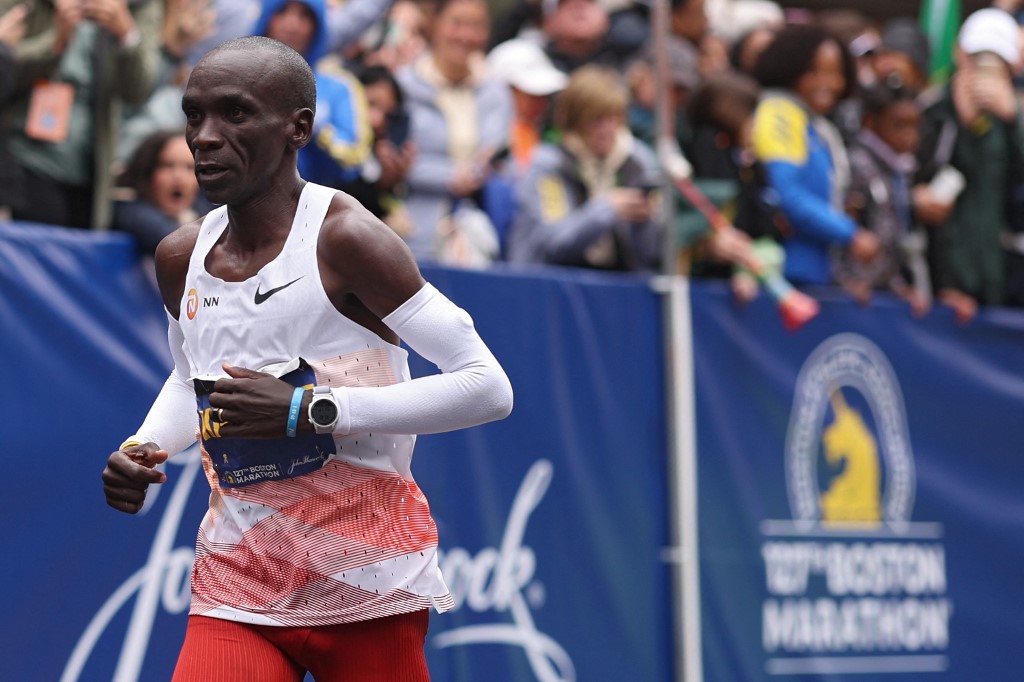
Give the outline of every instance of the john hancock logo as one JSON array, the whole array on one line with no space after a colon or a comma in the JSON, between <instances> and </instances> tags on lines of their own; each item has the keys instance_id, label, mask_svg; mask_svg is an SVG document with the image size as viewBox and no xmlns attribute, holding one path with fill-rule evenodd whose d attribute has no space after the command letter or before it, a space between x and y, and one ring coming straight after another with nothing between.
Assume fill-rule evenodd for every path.
<instances>
[{"instance_id":1,"label":"john hancock logo","mask_svg":"<svg viewBox=\"0 0 1024 682\"><path fill-rule=\"evenodd\" d=\"M786 441L785 472L792 519L761 522L767 595L762 606L762 637L766 672L771 675L939 672L948 669L949 623L953 609L948 598L942 524L910 521L915 491L914 462L902 393L894 370L881 350L869 340L856 334L840 334L827 339L811 353L798 375Z\"/></svg>"}]
</instances>

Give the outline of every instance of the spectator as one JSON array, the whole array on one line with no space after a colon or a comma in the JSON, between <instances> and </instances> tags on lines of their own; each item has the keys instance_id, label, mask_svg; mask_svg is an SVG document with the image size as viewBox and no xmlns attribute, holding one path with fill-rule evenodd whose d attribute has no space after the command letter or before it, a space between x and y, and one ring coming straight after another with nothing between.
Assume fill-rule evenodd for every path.
<instances>
[{"instance_id":1,"label":"spectator","mask_svg":"<svg viewBox=\"0 0 1024 682\"><path fill-rule=\"evenodd\" d=\"M542 28L545 39L545 50L555 67L568 74L583 65L595 63L618 67L615 53L610 50L605 42L610 26L608 13L597 0L543 0L544 14Z\"/></svg>"},{"instance_id":2,"label":"spectator","mask_svg":"<svg viewBox=\"0 0 1024 682\"><path fill-rule=\"evenodd\" d=\"M899 17L887 22L880 37L873 28L855 38L851 45L851 51L857 50L855 55L859 53L858 80L862 89L880 85L891 88L898 87L914 93L921 93L928 87L930 52L928 39L915 19ZM848 144L854 143L860 130L864 112L860 97L852 97L840 103L833 118L841 130Z\"/></svg>"},{"instance_id":3,"label":"spectator","mask_svg":"<svg viewBox=\"0 0 1024 682\"><path fill-rule=\"evenodd\" d=\"M349 0L343 3L331 2L325 9L325 52L338 53L355 44L370 27L388 12L393 0ZM263 35L257 27L267 3L260 0L214 0L216 19L215 31L191 50L188 61L194 64L207 52L231 39L252 35Z\"/></svg>"},{"instance_id":4,"label":"spectator","mask_svg":"<svg viewBox=\"0 0 1024 682\"><path fill-rule=\"evenodd\" d=\"M749 75L753 74L754 67L760 54L773 40L778 29L773 27L756 27L739 37L730 49L730 63L733 69Z\"/></svg>"},{"instance_id":5,"label":"spectator","mask_svg":"<svg viewBox=\"0 0 1024 682\"><path fill-rule=\"evenodd\" d=\"M719 195L724 214L744 236L715 234L700 244L706 251L706 258L700 251L691 271L696 276L731 277L733 292L740 301L750 301L757 294L757 282L745 269L739 266L753 249L762 262L781 268L783 251L779 245L785 220L778 208L777 195L768 185L764 169L754 154L751 139L754 116L760 94L758 84L750 77L734 72L711 75L694 95L689 113L693 131L690 143L685 147L686 155L692 166L694 179L709 196ZM708 183L719 182L717 191L708 191ZM706 220L702 225L706 236Z\"/></svg>"},{"instance_id":6,"label":"spectator","mask_svg":"<svg viewBox=\"0 0 1024 682\"><path fill-rule=\"evenodd\" d=\"M655 54L653 46L649 46L626 68L626 77L630 90L630 104L628 112L629 126L634 135L652 147L657 136L656 123L656 111L658 83L655 66ZM666 45L666 51L671 89L670 94L670 109L675 112L676 135L684 146L689 141L690 129L686 114L689 99L701 84L697 66L699 57L696 49L687 41L676 36L669 36Z\"/></svg>"},{"instance_id":7,"label":"spectator","mask_svg":"<svg viewBox=\"0 0 1024 682\"><path fill-rule=\"evenodd\" d=\"M911 90L880 84L863 95L864 115L862 128L850 150L851 186L848 202L849 212L863 225L877 236L881 247L879 256L869 263L860 263L847 252L841 255L836 266L836 280L860 302L867 304L874 290L888 291L907 300L916 315L926 312L930 296L928 282L919 280L928 273L925 267L912 267L912 261L923 261L922 239L912 233L909 183L916 166L914 157L919 145L920 108ZM914 280L907 277L911 269L918 275Z\"/></svg>"},{"instance_id":8,"label":"spectator","mask_svg":"<svg viewBox=\"0 0 1024 682\"><path fill-rule=\"evenodd\" d=\"M14 164L23 175L23 203L12 210L13 218L67 226L108 228L111 208L112 163L122 104L141 104L154 89L159 71L159 36L162 18L162 3L158 0L85 0L74 2L62 0L53 4L41 1L32 5L26 21L26 35L17 52L17 85L11 99L3 106L3 124L8 136L8 148ZM19 3L12 0L0 0L0 14Z\"/></svg>"},{"instance_id":9,"label":"spectator","mask_svg":"<svg viewBox=\"0 0 1024 682\"><path fill-rule=\"evenodd\" d=\"M152 255L161 240L180 226L195 219L201 210L205 212L211 207L200 198L192 154L181 131L159 131L150 135L139 145L118 182L119 187L126 189L124 199L114 203L113 228L134 234L141 252Z\"/></svg>"},{"instance_id":10,"label":"spectator","mask_svg":"<svg viewBox=\"0 0 1024 682\"><path fill-rule=\"evenodd\" d=\"M351 73L343 68L336 57L321 58L327 53L328 37L324 0L268 0L255 27L255 33L278 40L302 55L313 68L316 77L317 103L312 142L299 152L299 165L301 176L312 182L334 187L353 181L358 176L360 167L371 155L372 133L366 114L365 97L361 85Z\"/></svg>"},{"instance_id":11,"label":"spectator","mask_svg":"<svg viewBox=\"0 0 1024 682\"><path fill-rule=\"evenodd\" d=\"M211 7L211 0L164 0L164 13L161 51L161 73L158 86L140 107L125 107L125 116L120 130L116 153L116 160L120 167L124 166L142 140L151 134L163 130L184 129L185 119L180 103L190 68L187 56L192 47L213 32L216 18Z\"/></svg>"},{"instance_id":12,"label":"spectator","mask_svg":"<svg viewBox=\"0 0 1024 682\"><path fill-rule=\"evenodd\" d=\"M628 64L650 45L651 9L650 0L612 0L605 5L609 13L609 28L604 38L605 47L614 55L617 64Z\"/></svg>"},{"instance_id":13,"label":"spectator","mask_svg":"<svg viewBox=\"0 0 1024 682\"><path fill-rule=\"evenodd\" d=\"M706 10L706 0L671 0L670 33L687 41L698 51L698 70L701 76L705 76L729 69L729 59L728 48L723 39L710 30L710 23Z\"/></svg>"},{"instance_id":14,"label":"spectator","mask_svg":"<svg viewBox=\"0 0 1024 682\"><path fill-rule=\"evenodd\" d=\"M928 87L931 52L927 37L916 20L908 17L898 17L887 22L882 32L881 43L873 63L876 80L892 87L898 86L906 88L915 93L920 93Z\"/></svg>"},{"instance_id":15,"label":"spectator","mask_svg":"<svg viewBox=\"0 0 1024 682\"><path fill-rule=\"evenodd\" d=\"M413 0L399 0L392 7L383 23L364 33L360 41L350 48L346 48L343 53L349 62L365 65L383 65L392 73L396 73L402 67L414 61L426 50L427 43L425 33L426 16L422 4Z\"/></svg>"},{"instance_id":16,"label":"spectator","mask_svg":"<svg viewBox=\"0 0 1024 682\"><path fill-rule=\"evenodd\" d=\"M523 39L513 39L494 48L488 55L488 66L495 78L504 82L511 88L514 109L509 146L516 173L525 171L529 166L535 148L548 133L552 96L563 89L569 79L564 73L555 68L541 48L534 43Z\"/></svg>"},{"instance_id":17,"label":"spectator","mask_svg":"<svg viewBox=\"0 0 1024 682\"><path fill-rule=\"evenodd\" d=\"M930 245L933 284L938 300L952 307L960 321L965 322L973 317L979 305L1000 305L1004 302L1006 274L1001 236L1008 227L1006 209L1014 188L1021 183L1024 163L1024 123L1012 83L1011 65L1020 59L1017 23L1003 10L987 8L970 15L961 28L955 53L956 70L936 102L925 110L919 159L921 166L913 202L919 218L932 227ZM954 191L946 195L942 188L952 177Z\"/></svg>"},{"instance_id":18,"label":"spectator","mask_svg":"<svg viewBox=\"0 0 1024 682\"><path fill-rule=\"evenodd\" d=\"M0 107L5 102L14 90L16 73L16 63L13 50L19 43L25 32L25 21L28 10L27 5L19 4L11 8L0 17ZM5 135L0 127L0 222L10 219L11 206L20 198L20 175L13 163L9 160L6 149Z\"/></svg>"},{"instance_id":19,"label":"spectator","mask_svg":"<svg viewBox=\"0 0 1024 682\"><path fill-rule=\"evenodd\" d=\"M340 184L339 188L353 196L365 207L403 237L412 230L411 221L405 208L405 181L415 155L415 146L409 139L409 117L405 106L403 94L391 72L384 65L372 65L362 69L358 75L367 99L369 121L373 134L373 156L361 167L359 176L350 182Z\"/></svg>"},{"instance_id":20,"label":"spectator","mask_svg":"<svg viewBox=\"0 0 1024 682\"><path fill-rule=\"evenodd\" d=\"M447 238L457 231L462 217L469 216L486 236L480 247L480 258L496 256L497 234L479 221L479 209L486 209L482 194L492 172L490 159L507 146L512 114L511 94L505 83L488 76L482 52L486 44L489 25L487 4L484 0L441 0L432 25L429 50L416 61L400 70L396 75L406 97L411 119L411 140L416 144L417 156L407 177L408 193L407 204L414 230L406 239L415 256L421 260L448 259L442 253L448 246ZM462 212L456 219L450 219L457 211Z\"/></svg>"},{"instance_id":21,"label":"spectator","mask_svg":"<svg viewBox=\"0 0 1024 682\"><path fill-rule=\"evenodd\" d=\"M662 231L656 222L649 192L660 185L659 169L652 151L630 133L626 125L628 92L615 72L600 66L586 66L573 73L565 90L557 97L554 115L555 128L562 134L561 145L542 144L535 152L531 168L519 184L519 212L509 237L509 260L519 263L542 263L613 270L654 271L659 266Z\"/></svg>"},{"instance_id":22,"label":"spectator","mask_svg":"<svg viewBox=\"0 0 1024 682\"><path fill-rule=\"evenodd\" d=\"M786 278L795 283L832 284L829 251L833 246L847 248L859 261L868 262L877 255L879 244L875 235L859 226L843 210L849 180L844 148L839 133L826 118L855 85L853 62L842 43L816 25L794 25L783 29L762 53L755 67L755 74L763 87L772 89L761 101L755 114L753 137L755 152L766 168L769 184L778 194L781 208L793 232L784 241Z\"/></svg>"}]
</instances>

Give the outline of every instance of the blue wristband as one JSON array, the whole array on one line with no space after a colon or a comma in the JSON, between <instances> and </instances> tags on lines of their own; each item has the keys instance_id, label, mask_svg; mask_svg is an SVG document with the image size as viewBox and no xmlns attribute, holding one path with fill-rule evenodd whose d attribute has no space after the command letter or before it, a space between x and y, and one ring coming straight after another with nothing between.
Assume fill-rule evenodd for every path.
<instances>
[{"instance_id":1,"label":"blue wristband","mask_svg":"<svg viewBox=\"0 0 1024 682\"><path fill-rule=\"evenodd\" d=\"M302 399L306 389L297 386L293 392L288 416L287 429L286 431L287 437L296 437L300 410Z\"/></svg>"}]
</instances>

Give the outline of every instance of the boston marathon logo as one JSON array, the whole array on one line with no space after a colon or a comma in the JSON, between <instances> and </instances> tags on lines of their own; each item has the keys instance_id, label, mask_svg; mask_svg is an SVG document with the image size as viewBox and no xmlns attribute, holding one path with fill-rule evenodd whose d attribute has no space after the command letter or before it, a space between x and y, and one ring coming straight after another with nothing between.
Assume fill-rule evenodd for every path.
<instances>
[{"instance_id":1,"label":"boston marathon logo","mask_svg":"<svg viewBox=\"0 0 1024 682\"><path fill-rule=\"evenodd\" d=\"M949 624L953 609L948 597L941 524L910 521L915 489L914 463L902 396L895 373L883 353L865 337L843 333L825 340L808 358L798 376L786 445L786 478L793 520L765 520L761 525L768 597L762 605L762 641L768 674L789 675L808 674L937 672L948 668Z\"/></svg>"}]
</instances>

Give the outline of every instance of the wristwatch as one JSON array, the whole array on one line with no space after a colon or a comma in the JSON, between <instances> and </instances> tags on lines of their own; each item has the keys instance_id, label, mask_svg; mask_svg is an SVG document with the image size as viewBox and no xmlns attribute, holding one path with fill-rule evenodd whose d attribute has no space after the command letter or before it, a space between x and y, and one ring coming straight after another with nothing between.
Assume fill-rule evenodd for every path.
<instances>
[{"instance_id":1,"label":"wristwatch","mask_svg":"<svg viewBox=\"0 0 1024 682\"><path fill-rule=\"evenodd\" d=\"M308 408L308 419L313 426L317 434L331 434L339 419L340 413L339 407L332 394L330 386L314 386L313 391L313 396Z\"/></svg>"}]
</instances>

